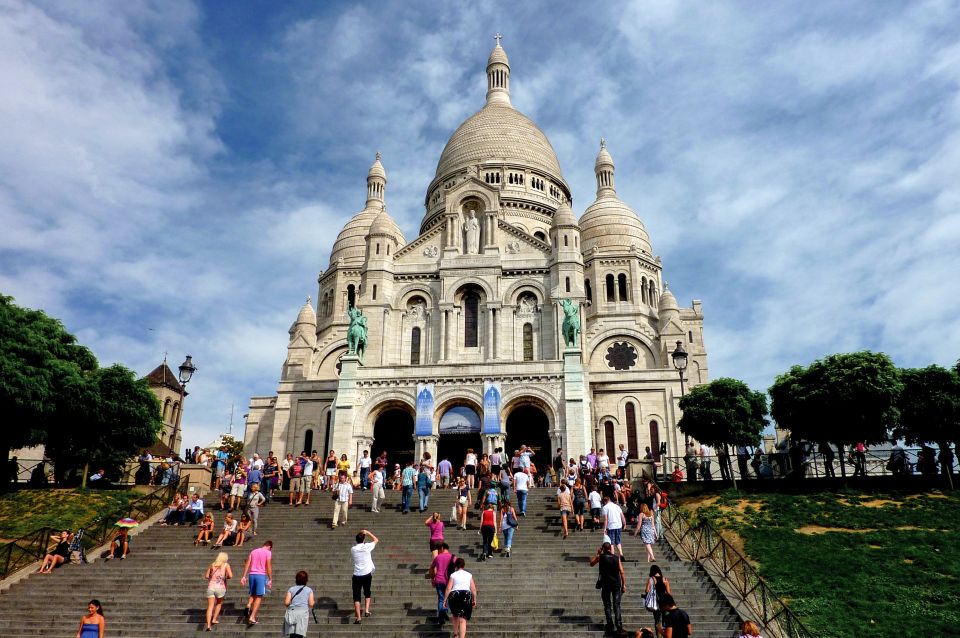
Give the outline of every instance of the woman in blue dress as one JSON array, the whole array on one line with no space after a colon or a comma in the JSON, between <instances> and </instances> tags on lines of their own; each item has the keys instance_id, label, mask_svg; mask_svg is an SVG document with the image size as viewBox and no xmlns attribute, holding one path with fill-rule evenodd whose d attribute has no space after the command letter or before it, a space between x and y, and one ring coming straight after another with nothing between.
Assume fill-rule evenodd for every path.
<instances>
[{"instance_id":1,"label":"woman in blue dress","mask_svg":"<svg viewBox=\"0 0 960 638\"><path fill-rule=\"evenodd\" d=\"M88 603L87 610L87 614L82 617L76 638L103 638L105 629L105 621L101 604L99 600L93 599Z\"/></svg>"},{"instance_id":2,"label":"woman in blue dress","mask_svg":"<svg viewBox=\"0 0 960 638\"><path fill-rule=\"evenodd\" d=\"M647 503L642 503L634 536L639 534L646 549L648 562L656 562L652 547L658 538L655 526L653 513Z\"/></svg>"}]
</instances>

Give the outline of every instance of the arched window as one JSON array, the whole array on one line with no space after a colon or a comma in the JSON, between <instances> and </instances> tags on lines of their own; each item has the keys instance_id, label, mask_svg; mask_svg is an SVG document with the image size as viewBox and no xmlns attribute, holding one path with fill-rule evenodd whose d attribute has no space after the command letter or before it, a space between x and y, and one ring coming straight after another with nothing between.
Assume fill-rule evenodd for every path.
<instances>
[{"instance_id":1,"label":"arched window","mask_svg":"<svg viewBox=\"0 0 960 638\"><path fill-rule=\"evenodd\" d=\"M589 279L585 279L584 281L586 296L587 301L592 301L592 291L590 281Z\"/></svg>"},{"instance_id":2,"label":"arched window","mask_svg":"<svg viewBox=\"0 0 960 638\"><path fill-rule=\"evenodd\" d=\"M625 406L626 423L627 431L627 444L629 457L634 459L639 458L639 441L637 427L635 407L632 402L627 402Z\"/></svg>"},{"instance_id":3,"label":"arched window","mask_svg":"<svg viewBox=\"0 0 960 638\"><path fill-rule=\"evenodd\" d=\"M654 419L649 422L651 450L655 461L659 461L660 444L659 435L659 428L657 423Z\"/></svg>"},{"instance_id":4,"label":"arched window","mask_svg":"<svg viewBox=\"0 0 960 638\"><path fill-rule=\"evenodd\" d=\"M619 274L618 279L618 292L620 301L628 301L627 286L627 278L625 274Z\"/></svg>"},{"instance_id":5,"label":"arched window","mask_svg":"<svg viewBox=\"0 0 960 638\"><path fill-rule=\"evenodd\" d=\"M479 335L479 303L480 299L478 294L472 291L465 294L463 302L464 312L464 347L478 347Z\"/></svg>"},{"instance_id":6,"label":"arched window","mask_svg":"<svg viewBox=\"0 0 960 638\"><path fill-rule=\"evenodd\" d=\"M657 303L656 292L656 288L653 280L651 279L648 283L648 296L650 305L656 305Z\"/></svg>"},{"instance_id":7,"label":"arched window","mask_svg":"<svg viewBox=\"0 0 960 638\"><path fill-rule=\"evenodd\" d=\"M375 283L372 287L372 300L376 300L377 296L377 286Z\"/></svg>"},{"instance_id":8,"label":"arched window","mask_svg":"<svg viewBox=\"0 0 960 638\"><path fill-rule=\"evenodd\" d=\"M568 247L568 237L565 233L564 238L564 246L567 247Z\"/></svg>"},{"instance_id":9,"label":"arched window","mask_svg":"<svg viewBox=\"0 0 960 638\"><path fill-rule=\"evenodd\" d=\"M347 286L348 305L348 309L352 309L355 305L356 295L355 285L351 284Z\"/></svg>"},{"instance_id":10,"label":"arched window","mask_svg":"<svg viewBox=\"0 0 960 638\"><path fill-rule=\"evenodd\" d=\"M565 292L569 293L571 292L571 288L570 279L569 277L565 277Z\"/></svg>"},{"instance_id":11,"label":"arched window","mask_svg":"<svg viewBox=\"0 0 960 638\"><path fill-rule=\"evenodd\" d=\"M533 328L531 323L525 323L523 327L523 361L532 361L534 357L533 346Z\"/></svg>"},{"instance_id":12,"label":"arched window","mask_svg":"<svg viewBox=\"0 0 960 638\"><path fill-rule=\"evenodd\" d=\"M174 402L172 408L171 414L170 423L176 424L178 419L180 408L180 402Z\"/></svg>"},{"instance_id":13,"label":"arched window","mask_svg":"<svg viewBox=\"0 0 960 638\"><path fill-rule=\"evenodd\" d=\"M380 245L378 241L375 246L375 254L378 255L380 254Z\"/></svg>"},{"instance_id":14,"label":"arched window","mask_svg":"<svg viewBox=\"0 0 960 638\"><path fill-rule=\"evenodd\" d=\"M307 429L304 435L304 444L302 449L309 454L313 448L313 438L314 434L312 429Z\"/></svg>"},{"instance_id":15,"label":"arched window","mask_svg":"<svg viewBox=\"0 0 960 638\"><path fill-rule=\"evenodd\" d=\"M641 291L642 301L644 304L648 303L647 283L647 279L643 276L641 284Z\"/></svg>"},{"instance_id":16,"label":"arched window","mask_svg":"<svg viewBox=\"0 0 960 638\"><path fill-rule=\"evenodd\" d=\"M163 421L166 422L170 409L172 402L170 398L167 398L163 405L162 416Z\"/></svg>"},{"instance_id":17,"label":"arched window","mask_svg":"<svg viewBox=\"0 0 960 638\"><path fill-rule=\"evenodd\" d=\"M536 231L533 236L541 241L546 242L546 236L544 232L540 231Z\"/></svg>"},{"instance_id":18,"label":"arched window","mask_svg":"<svg viewBox=\"0 0 960 638\"><path fill-rule=\"evenodd\" d=\"M411 341L410 364L413 365L419 365L421 360L421 331L420 327L413 327L411 335Z\"/></svg>"},{"instance_id":19,"label":"arched window","mask_svg":"<svg viewBox=\"0 0 960 638\"><path fill-rule=\"evenodd\" d=\"M605 279L606 283L606 302L615 302L615 280L613 274L608 274Z\"/></svg>"},{"instance_id":20,"label":"arched window","mask_svg":"<svg viewBox=\"0 0 960 638\"><path fill-rule=\"evenodd\" d=\"M694 340L692 331L689 331L688 334L688 342L692 344Z\"/></svg>"},{"instance_id":21,"label":"arched window","mask_svg":"<svg viewBox=\"0 0 960 638\"><path fill-rule=\"evenodd\" d=\"M604 424L605 451L609 454L615 449L615 445L614 426L613 422L608 420Z\"/></svg>"}]
</instances>

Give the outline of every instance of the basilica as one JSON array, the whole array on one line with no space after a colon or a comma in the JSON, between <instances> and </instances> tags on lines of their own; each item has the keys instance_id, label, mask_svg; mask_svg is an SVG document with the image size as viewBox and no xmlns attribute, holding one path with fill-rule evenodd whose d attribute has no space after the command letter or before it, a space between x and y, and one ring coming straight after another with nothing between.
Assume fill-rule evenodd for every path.
<instances>
[{"instance_id":1,"label":"basilica","mask_svg":"<svg viewBox=\"0 0 960 638\"><path fill-rule=\"evenodd\" d=\"M467 449L491 452L498 446L510 453L524 443L535 448L537 465L545 466L558 447L569 457L600 447L613 454L622 443L633 457L642 456L645 446L675 456L683 455L683 437L677 427L681 381L669 355L679 344L690 354L684 380L686 389L708 380L701 303L681 308L664 282L663 268L641 219L616 193L614 159L602 140L594 165L597 195L578 218L571 207L572 195L552 146L539 127L511 105L509 60L499 41L488 58L486 104L458 127L440 154L434 178L426 188L419 234L408 241L387 210L387 174L378 154L367 175L366 205L346 223L331 248L329 267L319 275L316 305L309 298L290 327L287 351L276 395L252 397L246 418L245 449L249 453L337 450L355 462L365 449L375 457L385 449L392 464L430 453L460 465ZM362 323L362 333L350 329Z\"/></svg>"}]
</instances>

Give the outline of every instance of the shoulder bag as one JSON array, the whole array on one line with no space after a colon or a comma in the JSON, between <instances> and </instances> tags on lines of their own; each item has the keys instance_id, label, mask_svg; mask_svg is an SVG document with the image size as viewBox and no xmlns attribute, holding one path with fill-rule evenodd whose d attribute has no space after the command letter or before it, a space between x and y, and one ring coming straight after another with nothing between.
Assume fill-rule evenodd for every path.
<instances>
[{"instance_id":1,"label":"shoulder bag","mask_svg":"<svg viewBox=\"0 0 960 638\"><path fill-rule=\"evenodd\" d=\"M656 584L654 579L650 578L648 582L649 590L644 598L644 605L646 610L650 612L654 612L659 610L656 589Z\"/></svg>"}]
</instances>

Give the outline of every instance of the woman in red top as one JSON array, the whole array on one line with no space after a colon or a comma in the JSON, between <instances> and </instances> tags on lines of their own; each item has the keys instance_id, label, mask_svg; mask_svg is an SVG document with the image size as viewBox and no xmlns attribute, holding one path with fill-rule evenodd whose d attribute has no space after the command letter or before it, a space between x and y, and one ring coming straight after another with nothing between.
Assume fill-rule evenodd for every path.
<instances>
[{"instance_id":1,"label":"woman in red top","mask_svg":"<svg viewBox=\"0 0 960 638\"><path fill-rule=\"evenodd\" d=\"M493 557L492 543L496 530L496 520L494 508L494 504L488 502L481 515L481 526L480 530L482 538L482 551L479 560L484 560Z\"/></svg>"}]
</instances>

